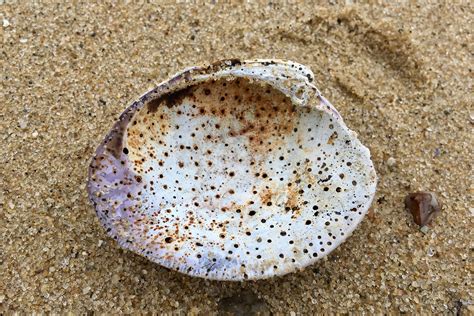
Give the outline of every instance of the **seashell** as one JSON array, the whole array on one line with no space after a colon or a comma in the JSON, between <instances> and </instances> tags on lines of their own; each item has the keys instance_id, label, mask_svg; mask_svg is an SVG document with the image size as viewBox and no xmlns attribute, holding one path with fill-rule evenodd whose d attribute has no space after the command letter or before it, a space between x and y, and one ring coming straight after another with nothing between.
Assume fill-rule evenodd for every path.
<instances>
[{"instance_id":1,"label":"seashell","mask_svg":"<svg viewBox=\"0 0 474 316\"><path fill-rule=\"evenodd\" d=\"M163 266L193 276L219 280L241 280L266 278L299 270L326 256L348 237L366 214L376 190L376 176L369 151L346 126L336 109L325 99L314 85L314 74L306 67L295 62L276 60L259 60L241 61L233 59L221 61L205 67L191 67L179 73L142 96L124 111L96 152L89 169L88 193L101 223L119 245Z\"/></svg>"}]
</instances>

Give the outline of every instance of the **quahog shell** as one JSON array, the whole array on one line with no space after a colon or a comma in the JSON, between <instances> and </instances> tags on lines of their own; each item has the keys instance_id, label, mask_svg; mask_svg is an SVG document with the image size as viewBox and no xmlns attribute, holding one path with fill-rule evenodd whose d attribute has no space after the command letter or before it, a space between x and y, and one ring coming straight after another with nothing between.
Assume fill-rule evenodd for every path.
<instances>
[{"instance_id":1,"label":"quahog shell","mask_svg":"<svg viewBox=\"0 0 474 316\"><path fill-rule=\"evenodd\" d=\"M288 273L305 267L328 254L348 237L366 214L375 192L376 176L369 151L346 126L336 109L324 98L313 84L313 74L308 68L294 62L277 60L259 60L241 61L233 59L221 61L206 67L194 67L184 70L145 94L126 109L97 150L90 166L88 192L101 222L108 232L121 246L164 266L194 276L222 280L260 279Z\"/></svg>"}]
</instances>

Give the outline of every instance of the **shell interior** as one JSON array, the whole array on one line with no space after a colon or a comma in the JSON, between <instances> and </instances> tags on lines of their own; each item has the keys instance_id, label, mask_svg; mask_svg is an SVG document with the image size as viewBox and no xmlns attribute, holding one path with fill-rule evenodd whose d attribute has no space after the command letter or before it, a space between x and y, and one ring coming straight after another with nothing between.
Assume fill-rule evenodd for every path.
<instances>
[{"instance_id":1,"label":"shell interior","mask_svg":"<svg viewBox=\"0 0 474 316\"><path fill-rule=\"evenodd\" d=\"M190 275L221 280L256 279L285 274L302 268L325 256L350 235L367 211L375 192L376 178L369 152L345 125L337 112L312 84L313 76L310 70L296 63L270 60L240 61L228 60L203 68L196 67L188 69L144 95L127 109L97 151L90 168L89 192L101 222L121 246L143 255L162 265Z\"/></svg>"}]
</instances>

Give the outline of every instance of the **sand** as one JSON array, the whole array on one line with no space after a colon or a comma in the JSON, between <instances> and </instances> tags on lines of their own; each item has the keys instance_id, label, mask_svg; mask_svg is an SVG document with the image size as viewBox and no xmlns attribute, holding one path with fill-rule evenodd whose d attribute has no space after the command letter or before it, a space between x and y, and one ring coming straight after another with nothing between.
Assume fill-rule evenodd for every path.
<instances>
[{"instance_id":1,"label":"sand","mask_svg":"<svg viewBox=\"0 0 474 316\"><path fill-rule=\"evenodd\" d=\"M231 305L240 303L234 295L241 294L252 310L295 315L328 312L364 312L473 313L473 235L474 213L472 201L473 121L473 6L468 3L444 5L373 5L305 4L171 5L141 4L35 5L28 1L10 4L0 1L1 60L0 153L0 312L84 312L131 313L141 311L206 314L234 310ZM87 168L94 150L123 110L135 98L182 68L230 57L290 59L307 65L314 71L318 88L339 110L350 128L357 131L362 142L370 148L379 178L378 190L370 213L350 238L325 259L301 272L263 281L240 283L207 281L167 270L135 254L119 249L101 227L86 194ZM434 191L444 206L442 211L427 231L422 232L404 208L403 199L409 193L418 190Z\"/></svg>"}]
</instances>

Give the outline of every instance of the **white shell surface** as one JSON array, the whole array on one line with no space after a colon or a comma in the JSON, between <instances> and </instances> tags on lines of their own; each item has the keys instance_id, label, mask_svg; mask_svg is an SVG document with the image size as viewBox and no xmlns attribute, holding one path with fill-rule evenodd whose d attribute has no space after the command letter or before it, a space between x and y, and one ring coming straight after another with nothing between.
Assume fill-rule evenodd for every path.
<instances>
[{"instance_id":1,"label":"white shell surface","mask_svg":"<svg viewBox=\"0 0 474 316\"><path fill-rule=\"evenodd\" d=\"M204 68L190 68L146 94L129 108L98 150L91 166L89 192L102 223L121 246L141 254L162 265L195 276L223 280L259 279L288 273L305 267L326 255L347 238L365 215L375 192L376 176L368 151L345 125L337 112L312 84L313 76L310 70L296 63L271 60L241 61L229 60Z\"/></svg>"}]
</instances>

